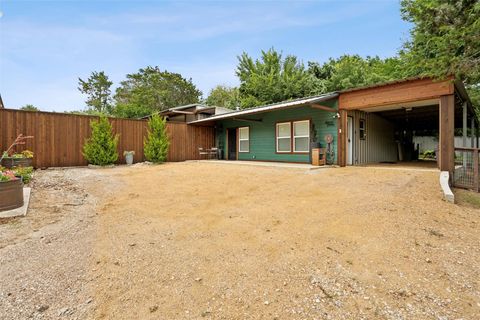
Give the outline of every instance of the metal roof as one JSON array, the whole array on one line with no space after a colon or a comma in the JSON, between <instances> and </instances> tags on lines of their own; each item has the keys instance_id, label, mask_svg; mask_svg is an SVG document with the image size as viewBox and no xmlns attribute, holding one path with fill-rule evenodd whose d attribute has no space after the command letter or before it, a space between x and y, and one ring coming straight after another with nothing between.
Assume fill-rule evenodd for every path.
<instances>
[{"instance_id":1,"label":"metal roof","mask_svg":"<svg viewBox=\"0 0 480 320\"><path fill-rule=\"evenodd\" d=\"M203 119L193 121L189 122L190 124L203 123L207 122L235 117L240 116L249 115L258 113L267 112L273 110L298 106L329 100L338 97L338 92L333 92L316 96L286 101L267 105L253 108L225 113Z\"/></svg>"}]
</instances>

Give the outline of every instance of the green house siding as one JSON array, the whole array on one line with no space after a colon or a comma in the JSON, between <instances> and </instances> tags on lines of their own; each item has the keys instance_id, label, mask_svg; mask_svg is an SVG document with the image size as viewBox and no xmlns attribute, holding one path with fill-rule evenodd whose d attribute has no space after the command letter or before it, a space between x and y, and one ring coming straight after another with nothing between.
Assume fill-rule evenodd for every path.
<instances>
[{"instance_id":1,"label":"green house siding","mask_svg":"<svg viewBox=\"0 0 480 320\"><path fill-rule=\"evenodd\" d=\"M286 154L276 153L276 122L303 120L311 120L310 125L315 127L317 142L321 143L321 147L327 147L324 138L327 134L331 134L334 138L333 147L336 163L337 151L337 121L334 117L335 113L325 111L305 106L286 109L268 112L242 117L246 119L261 119L261 122L250 121L224 120L216 122L217 132L217 144L221 149L226 150L226 132L228 128L249 127L250 148L248 153L238 153L238 160L257 160L272 161L301 162L310 163L310 154L300 154L290 153ZM336 101L322 104L337 108ZM225 151L223 156L226 157Z\"/></svg>"}]
</instances>

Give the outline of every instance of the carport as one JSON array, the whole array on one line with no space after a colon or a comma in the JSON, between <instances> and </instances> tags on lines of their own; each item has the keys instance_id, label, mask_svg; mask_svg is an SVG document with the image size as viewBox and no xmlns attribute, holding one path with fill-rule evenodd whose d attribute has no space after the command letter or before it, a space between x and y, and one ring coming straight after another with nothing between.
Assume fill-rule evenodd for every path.
<instances>
[{"instance_id":1,"label":"carport","mask_svg":"<svg viewBox=\"0 0 480 320\"><path fill-rule=\"evenodd\" d=\"M461 130L463 137L463 147L474 148L474 136L478 126L471 103L462 83L450 79L442 81L433 80L428 78L414 78L380 85L353 89L340 92L339 97L339 110L340 116L338 120L339 162L340 166L385 162L409 161L417 158L415 147L411 141L414 134L423 131L435 132L438 136L437 164L440 170L449 172L453 174L455 167L455 156L454 135L455 129ZM469 137L467 127L471 128Z\"/></svg>"}]
</instances>

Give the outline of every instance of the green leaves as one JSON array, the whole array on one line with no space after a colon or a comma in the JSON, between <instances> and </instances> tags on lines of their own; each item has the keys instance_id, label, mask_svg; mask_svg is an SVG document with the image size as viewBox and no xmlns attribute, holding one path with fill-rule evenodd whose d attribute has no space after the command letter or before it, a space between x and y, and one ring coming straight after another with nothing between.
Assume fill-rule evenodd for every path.
<instances>
[{"instance_id":1,"label":"green leaves","mask_svg":"<svg viewBox=\"0 0 480 320\"><path fill-rule=\"evenodd\" d=\"M111 124L105 116L101 116L98 120L92 120L90 124L92 131L91 137L87 139L83 147L83 154L88 163L90 164L103 166L112 164L116 162L118 158L117 148L118 140L118 135L113 135Z\"/></svg>"},{"instance_id":2,"label":"green leaves","mask_svg":"<svg viewBox=\"0 0 480 320\"><path fill-rule=\"evenodd\" d=\"M79 91L87 95L86 103L89 107L88 112L93 112L103 114L111 114L112 110L111 98L110 94L111 94L110 88L114 82L109 81L108 76L102 71L100 72L92 72L91 76L85 81L79 78Z\"/></svg>"},{"instance_id":3,"label":"green leaves","mask_svg":"<svg viewBox=\"0 0 480 320\"><path fill-rule=\"evenodd\" d=\"M140 69L138 73L128 74L126 80L121 82L114 97L116 104L114 115L121 117L140 117L149 115L159 111L178 106L198 102L202 94L191 81L193 80L184 78L179 74L166 71L161 71L159 67L148 67Z\"/></svg>"},{"instance_id":4,"label":"green leaves","mask_svg":"<svg viewBox=\"0 0 480 320\"><path fill-rule=\"evenodd\" d=\"M291 55L287 56L283 59L282 54L272 49L261 52L261 58L254 61L246 52L238 57L239 62L237 68L236 74L241 82L239 87L241 108L248 108L281 101L308 96L317 93L315 82L315 78L307 71L302 63L298 61L296 57Z\"/></svg>"},{"instance_id":5,"label":"green leaves","mask_svg":"<svg viewBox=\"0 0 480 320\"><path fill-rule=\"evenodd\" d=\"M169 140L166 128L166 120L156 114L153 114L148 123L148 133L147 137L144 142L144 150L145 156L147 160L156 163L161 163L166 161L168 152L169 144Z\"/></svg>"},{"instance_id":6,"label":"green leaves","mask_svg":"<svg viewBox=\"0 0 480 320\"><path fill-rule=\"evenodd\" d=\"M238 88L223 86L225 85L219 85L212 89L209 95L205 102L210 106L216 106L223 107L231 109L236 109L236 107L240 105L240 101L239 92Z\"/></svg>"}]
</instances>

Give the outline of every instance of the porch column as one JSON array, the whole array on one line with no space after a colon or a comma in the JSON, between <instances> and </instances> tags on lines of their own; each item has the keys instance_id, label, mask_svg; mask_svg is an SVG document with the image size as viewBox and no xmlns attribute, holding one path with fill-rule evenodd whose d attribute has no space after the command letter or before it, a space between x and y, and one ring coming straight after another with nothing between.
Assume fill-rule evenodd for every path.
<instances>
[{"instance_id":1,"label":"porch column","mask_svg":"<svg viewBox=\"0 0 480 320\"><path fill-rule=\"evenodd\" d=\"M337 141L338 159L338 165L343 167L346 166L346 139L347 117L347 111L345 110L339 110L340 117L339 118L337 123L338 127L338 137Z\"/></svg>"},{"instance_id":2,"label":"porch column","mask_svg":"<svg viewBox=\"0 0 480 320\"><path fill-rule=\"evenodd\" d=\"M448 171L452 175L454 168L454 109L455 105L454 94L450 95L445 95L440 97L439 112L439 167L441 171Z\"/></svg>"}]
</instances>

